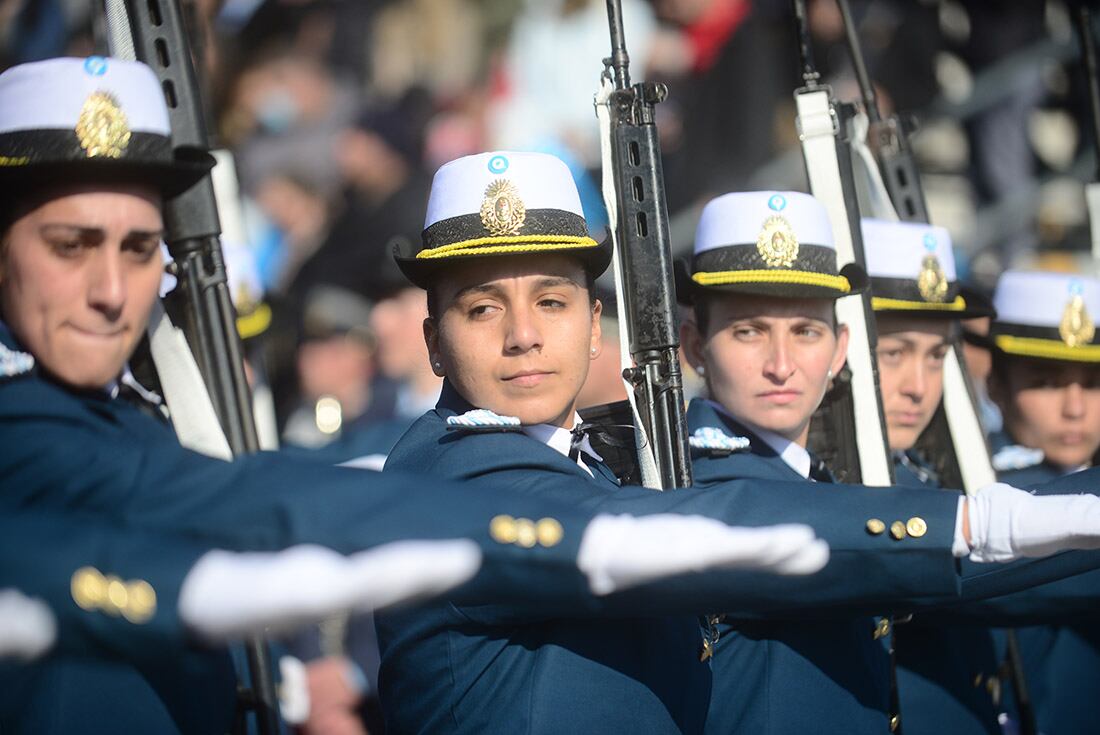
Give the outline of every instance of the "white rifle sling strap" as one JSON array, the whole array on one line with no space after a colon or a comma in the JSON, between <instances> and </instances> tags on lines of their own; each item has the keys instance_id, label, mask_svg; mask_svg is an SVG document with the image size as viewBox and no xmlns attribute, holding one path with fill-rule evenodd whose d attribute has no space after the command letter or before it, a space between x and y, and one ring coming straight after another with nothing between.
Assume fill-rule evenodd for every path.
<instances>
[{"instance_id":1,"label":"white rifle sling strap","mask_svg":"<svg viewBox=\"0 0 1100 735\"><path fill-rule=\"evenodd\" d=\"M978 416L974 397L962 368L958 349L953 345L946 354L944 366L944 407L965 490L968 495L973 495L978 489L997 481L996 474L992 465L984 430Z\"/></svg>"},{"instance_id":2,"label":"white rifle sling strap","mask_svg":"<svg viewBox=\"0 0 1100 735\"><path fill-rule=\"evenodd\" d=\"M182 331L173 325L158 299L154 305L147 330L153 359L176 434L184 447L218 459L231 460L232 454L197 365Z\"/></svg>"},{"instance_id":3,"label":"white rifle sling strap","mask_svg":"<svg viewBox=\"0 0 1100 735\"><path fill-rule=\"evenodd\" d=\"M611 127L609 100L615 86L606 75L601 77L600 87L595 95L594 104L599 124L602 162L602 191L608 218L608 230L613 243L612 269L614 274L619 328L621 365L623 371L633 367L630 350L631 334L629 321L626 314L626 304L617 233L618 207L612 156ZM624 379L624 384L631 409L635 428L635 442L643 486L661 490L660 476L637 404L633 385Z\"/></svg>"},{"instance_id":4,"label":"white rifle sling strap","mask_svg":"<svg viewBox=\"0 0 1100 735\"><path fill-rule=\"evenodd\" d=\"M811 192L825 207L829 215L837 253L838 267L856 261L843 190L835 140L838 123L827 86L814 90L801 90L795 93L799 134L806 166ZM836 308L838 319L849 327L850 335L848 365L851 371L857 447L860 460L861 480L865 485L888 486L892 482L885 433L881 421L868 330L861 295L853 295L838 299Z\"/></svg>"},{"instance_id":5,"label":"white rifle sling strap","mask_svg":"<svg viewBox=\"0 0 1100 735\"><path fill-rule=\"evenodd\" d=\"M861 111L852 118L850 126L850 143L854 175L860 206L861 215L889 221L899 221L896 209L891 201L877 162L867 144L867 136L871 127L866 112Z\"/></svg>"}]
</instances>

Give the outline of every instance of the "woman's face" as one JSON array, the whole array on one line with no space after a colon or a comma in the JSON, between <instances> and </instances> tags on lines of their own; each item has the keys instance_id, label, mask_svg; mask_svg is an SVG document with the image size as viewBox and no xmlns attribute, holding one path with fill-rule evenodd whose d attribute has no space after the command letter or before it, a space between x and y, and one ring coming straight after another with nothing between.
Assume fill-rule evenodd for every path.
<instances>
[{"instance_id":1,"label":"woman's face","mask_svg":"<svg viewBox=\"0 0 1100 735\"><path fill-rule=\"evenodd\" d=\"M68 385L83 389L103 388L117 378L144 331L161 280L163 265L159 246L163 233L159 196L143 186L78 186L61 190L15 220L0 243L0 314L23 346L32 353L40 367Z\"/></svg>"}]
</instances>

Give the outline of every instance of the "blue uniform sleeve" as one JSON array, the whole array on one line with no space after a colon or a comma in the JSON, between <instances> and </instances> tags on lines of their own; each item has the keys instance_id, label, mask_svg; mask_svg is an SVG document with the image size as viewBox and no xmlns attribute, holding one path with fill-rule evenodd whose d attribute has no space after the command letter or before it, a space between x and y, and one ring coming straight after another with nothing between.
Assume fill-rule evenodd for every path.
<instances>
[{"instance_id":1,"label":"blue uniform sleeve","mask_svg":"<svg viewBox=\"0 0 1100 735\"><path fill-rule=\"evenodd\" d=\"M485 557L480 573L456 594L459 599L553 602L569 609L588 610L593 604L586 580L576 566L577 547L591 514L548 500L518 495L487 485L460 485L418 475L380 473L334 467L264 452L226 463L181 448L170 429L132 407L82 402L32 383L18 400L11 400L10 385L0 385L0 464L0 508L34 508L59 513L80 512L99 515L109 522L179 535L202 544L232 550L275 550L302 543L317 543L346 553L404 539L471 538L480 544ZM493 518L499 515L556 521L562 529L552 544L527 546L495 541L489 532Z\"/></svg>"},{"instance_id":2,"label":"blue uniform sleeve","mask_svg":"<svg viewBox=\"0 0 1100 735\"><path fill-rule=\"evenodd\" d=\"M105 522L100 517L75 513L68 514L9 512L0 517L0 588L11 588L44 601L57 620L58 637L50 653L117 658L138 664L157 661L182 653L189 638L178 618L177 603L182 581L206 548L162 533L151 533Z\"/></svg>"}]
</instances>

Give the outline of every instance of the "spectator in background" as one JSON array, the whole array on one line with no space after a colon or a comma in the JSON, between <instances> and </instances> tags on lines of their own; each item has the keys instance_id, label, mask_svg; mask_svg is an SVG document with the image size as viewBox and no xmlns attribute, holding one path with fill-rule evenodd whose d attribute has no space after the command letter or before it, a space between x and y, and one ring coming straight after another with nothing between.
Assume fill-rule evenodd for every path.
<instances>
[{"instance_id":1,"label":"spectator in background","mask_svg":"<svg viewBox=\"0 0 1100 735\"><path fill-rule=\"evenodd\" d=\"M676 212L714 194L744 188L749 176L776 153L776 111L781 102L788 101L795 82L796 54L790 24L789 3L755 2L748 0L655 0L654 6L666 29L653 45L647 78L668 82L670 89L669 101L660 108L667 194L670 211Z\"/></svg>"},{"instance_id":2,"label":"spectator in background","mask_svg":"<svg viewBox=\"0 0 1100 735\"><path fill-rule=\"evenodd\" d=\"M289 416L283 434L284 443L305 447L323 446L339 436L347 423L366 414L372 405L371 385L374 375L374 340L367 327L370 310L369 303L356 294L331 286L318 287L307 295L303 314L302 341L298 349L296 361L300 390L298 406Z\"/></svg>"},{"instance_id":3,"label":"spectator in background","mask_svg":"<svg viewBox=\"0 0 1100 735\"><path fill-rule=\"evenodd\" d=\"M398 270L391 256L380 267L374 288L375 302L370 315L370 327L377 344L377 366L380 374L395 384L394 400L389 419L400 425L393 435L394 442L414 420L435 407L441 389L441 379L432 371L423 334L423 322L428 317L425 291L413 285Z\"/></svg>"},{"instance_id":4,"label":"spectator in background","mask_svg":"<svg viewBox=\"0 0 1100 735\"><path fill-rule=\"evenodd\" d=\"M387 244L400 233L417 231L423 220L428 183L421 167L421 119L427 115L421 110L427 103L421 94L410 93L400 103L385 107L369 107L361 113L354 123L341 130L331 144L344 187L342 208L323 242L298 272L289 290L297 300L318 285L334 285L372 299L370 278L392 258Z\"/></svg>"},{"instance_id":5,"label":"spectator in background","mask_svg":"<svg viewBox=\"0 0 1100 735\"><path fill-rule=\"evenodd\" d=\"M601 0L526 0L516 20L501 62L501 78L489 111L490 146L503 149L526 150L546 150L560 156L560 148L566 149L587 168L599 168L600 146L592 102L602 69L601 62L610 52L606 4ZM641 78L655 26L652 8L640 0L623 0L624 27L635 75Z\"/></svg>"}]
</instances>

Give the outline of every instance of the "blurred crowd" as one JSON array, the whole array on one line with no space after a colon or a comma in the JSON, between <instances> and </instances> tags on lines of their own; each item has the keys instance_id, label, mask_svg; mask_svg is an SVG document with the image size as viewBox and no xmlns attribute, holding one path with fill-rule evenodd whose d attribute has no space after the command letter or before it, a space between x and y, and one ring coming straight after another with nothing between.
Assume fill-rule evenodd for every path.
<instances>
[{"instance_id":1,"label":"blurred crowd","mask_svg":"<svg viewBox=\"0 0 1100 735\"><path fill-rule=\"evenodd\" d=\"M215 142L233 153L240 185L240 211L229 216L226 239L240 240L256 274L236 295L270 309L271 323L249 354L262 367L275 425L283 443L316 447L348 433L348 428L406 422L433 405L440 383L427 364L422 338L423 293L405 283L388 256L397 242L419 238L430 175L445 160L487 149L552 151L570 163L596 238L607 221L599 191L600 151L592 100L609 46L605 3L601 0L190 0L185 2ZM1069 12L1063 3L1023 0L1007 4L966 0L856 0L852 5L883 112L896 112L911 123L933 220L953 230L964 275L987 286L1005 266L1038 258L1071 266L1088 251L1088 227L1081 181L1090 177L1094 158ZM788 0L623 0L632 77L666 82L670 96L658 109L674 250L687 250L701 202L721 192L753 188L806 189L790 94L801 82L794 27ZM3 0L0 4L0 64L107 51L105 26L89 0ZM839 12L833 0L810 0L815 63L843 100L859 97ZM606 350L611 380L594 392L600 401L615 397L615 350Z\"/></svg>"},{"instance_id":2,"label":"blurred crowd","mask_svg":"<svg viewBox=\"0 0 1100 735\"><path fill-rule=\"evenodd\" d=\"M592 101L609 47L605 0L184 0L213 142L233 155L237 186L219 192L224 241L265 447L328 448L333 460L383 458L406 427L436 403L441 383L429 364L423 338L425 293L404 280L390 256L395 246L420 238L431 175L442 162L493 148L553 152L571 167L594 238L604 237L607 219L600 191L600 145ZM988 290L1008 266L1091 269L1088 221L1082 183L1094 176L1096 153L1068 7L1058 0L851 0L864 54L884 114L898 113L910 128L933 221L952 231L961 276ZM789 0L622 0L632 77L666 83L670 94L657 110L674 252L688 253L702 203L723 192L754 189L807 190L791 93L803 82ZM0 0L0 66L57 56L108 52L106 26L93 0ZM845 101L860 97L835 0L808 0L814 60L823 77ZM581 397L581 407L623 398L614 307L605 309L604 347ZM311 691L315 702L358 697L339 666L317 668ZM345 620L317 630L312 653L342 654ZM377 655L350 637L360 663ZM614 301L610 284L599 284L606 308ZM378 729L377 711L365 720Z\"/></svg>"}]
</instances>

